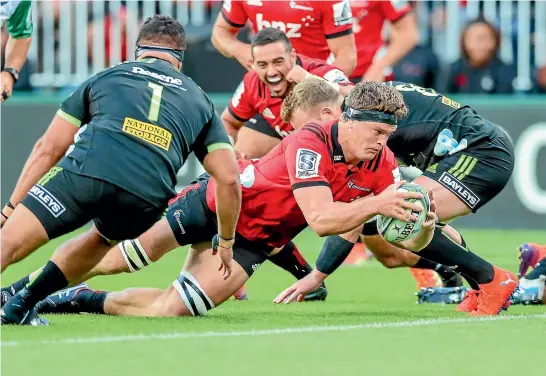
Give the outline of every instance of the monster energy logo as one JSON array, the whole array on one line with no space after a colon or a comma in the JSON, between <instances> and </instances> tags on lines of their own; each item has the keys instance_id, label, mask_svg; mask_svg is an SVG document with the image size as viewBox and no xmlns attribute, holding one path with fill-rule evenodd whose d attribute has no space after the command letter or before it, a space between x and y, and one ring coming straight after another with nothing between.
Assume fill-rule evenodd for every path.
<instances>
[{"instance_id":1,"label":"monster energy logo","mask_svg":"<svg viewBox=\"0 0 546 376\"><path fill-rule=\"evenodd\" d=\"M38 184L42 186L46 185L46 184L60 172L64 169L61 167L52 167L38 182Z\"/></svg>"},{"instance_id":2,"label":"monster energy logo","mask_svg":"<svg viewBox=\"0 0 546 376\"><path fill-rule=\"evenodd\" d=\"M467 176L468 176L478 161L476 158L466 155L461 155L459 159L455 165L448 172L459 180L463 180Z\"/></svg>"}]
</instances>

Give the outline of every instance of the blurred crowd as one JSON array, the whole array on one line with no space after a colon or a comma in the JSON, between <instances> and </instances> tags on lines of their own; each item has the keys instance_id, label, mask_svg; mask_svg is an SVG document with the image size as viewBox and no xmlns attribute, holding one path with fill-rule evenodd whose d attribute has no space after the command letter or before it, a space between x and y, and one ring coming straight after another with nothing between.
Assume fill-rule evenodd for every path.
<instances>
[{"instance_id":1,"label":"blurred crowd","mask_svg":"<svg viewBox=\"0 0 546 376\"><path fill-rule=\"evenodd\" d=\"M438 1L420 2L420 6L427 5L426 19L418 16L421 38L419 45L415 48L394 67L394 79L413 83L426 87L435 87L439 92L485 94L507 94L516 92L535 93L546 93L546 66L535 66L534 51L540 47L531 48L530 60L531 74L528 84L522 87L516 83L518 32L517 2L514 2L512 36L513 62L503 61L499 55L502 37L499 28L501 20L484 17L484 1L480 2L479 17L469 20L465 11L469 1L459 1L457 6L461 9L460 26L460 57L450 61L445 58L445 46L434 42L430 35L440 35L446 32L446 3ZM132 49L132 41L127 35L127 24L133 23L137 26L150 6L157 14L165 11L164 5L158 1L140 1L136 2L118 1L114 10L110 8L112 3L104 1L104 10L99 18L93 12L97 10L90 1L88 5L87 24L87 56L90 73L93 62L93 37L97 26L104 29L104 67L112 64L110 44L119 38L121 61L132 58L128 54ZM41 71L43 61L39 58L46 47L39 36L33 40L37 53L29 58L15 87L17 91L33 91L31 76L33 72ZM197 33L205 40L211 35L203 35L203 29L209 30L222 6L222 2L208 0L200 3L201 17L204 13L204 25L198 28L191 24L187 26L188 36ZM57 57L60 52L60 34L61 4L64 0L56 0L47 5L52 7L54 34L54 46ZM191 2L184 0L174 0L170 6L170 10L175 17L191 19ZM2 68L7 35L4 24L1 36ZM44 22L34 19L34 27L38 35L43 35ZM120 23L120 36L114 39L111 26L114 21ZM537 44L535 36L535 19L531 16L531 45ZM189 3L189 13L182 14L177 3ZM40 19L42 3L37 1L38 13ZM530 1L532 13L536 2ZM388 44L388 29L386 39Z\"/></svg>"}]
</instances>

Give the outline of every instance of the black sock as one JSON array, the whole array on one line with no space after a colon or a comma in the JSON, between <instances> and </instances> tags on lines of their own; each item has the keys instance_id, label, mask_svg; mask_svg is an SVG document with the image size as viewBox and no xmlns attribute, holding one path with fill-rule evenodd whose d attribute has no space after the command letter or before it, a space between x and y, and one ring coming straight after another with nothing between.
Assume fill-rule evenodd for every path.
<instances>
[{"instance_id":1,"label":"black sock","mask_svg":"<svg viewBox=\"0 0 546 376\"><path fill-rule=\"evenodd\" d=\"M13 283L9 286L5 288L2 288L2 291L7 291L11 293L13 295L24 288L29 282L29 274L21 279Z\"/></svg>"},{"instance_id":2,"label":"black sock","mask_svg":"<svg viewBox=\"0 0 546 376\"><path fill-rule=\"evenodd\" d=\"M539 262L530 273L525 276L525 279L532 280L539 278L542 275L546 275L546 258L542 258Z\"/></svg>"},{"instance_id":3,"label":"black sock","mask_svg":"<svg viewBox=\"0 0 546 376\"><path fill-rule=\"evenodd\" d=\"M303 278L311 272L312 268L301 254L296 246L292 241L284 246L282 250L278 253L272 256L269 256L269 260L273 262L276 265L282 268L290 273L299 280Z\"/></svg>"},{"instance_id":4,"label":"black sock","mask_svg":"<svg viewBox=\"0 0 546 376\"><path fill-rule=\"evenodd\" d=\"M78 293L75 299L75 301L81 309L80 312L92 313L97 314L104 314L104 303L108 292L103 291L83 290Z\"/></svg>"},{"instance_id":5,"label":"black sock","mask_svg":"<svg viewBox=\"0 0 546 376\"><path fill-rule=\"evenodd\" d=\"M454 277L457 273L450 268L438 263L429 260L422 257L420 257L419 261L412 267L414 268L429 269L434 271L439 274L443 281L447 281Z\"/></svg>"},{"instance_id":6,"label":"black sock","mask_svg":"<svg viewBox=\"0 0 546 376\"><path fill-rule=\"evenodd\" d=\"M478 288L477 284L482 284L492 282L494 275L494 270L492 265L467 249L458 244L450 238L438 227L437 227L433 238L429 245L417 253L420 256L447 266L455 270L466 279L473 289Z\"/></svg>"},{"instance_id":7,"label":"black sock","mask_svg":"<svg viewBox=\"0 0 546 376\"><path fill-rule=\"evenodd\" d=\"M27 303L29 308L33 307L40 301L45 298L50 294L67 287L68 286L68 282L65 276L58 266L49 260L40 273L32 283L30 283L24 296L25 303Z\"/></svg>"}]
</instances>

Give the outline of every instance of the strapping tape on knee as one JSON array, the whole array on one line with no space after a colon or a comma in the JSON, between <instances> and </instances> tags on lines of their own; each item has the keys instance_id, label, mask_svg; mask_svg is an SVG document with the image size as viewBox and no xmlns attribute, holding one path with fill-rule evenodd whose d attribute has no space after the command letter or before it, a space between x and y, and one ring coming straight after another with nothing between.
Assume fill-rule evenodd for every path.
<instances>
[{"instance_id":1,"label":"strapping tape on knee","mask_svg":"<svg viewBox=\"0 0 546 376\"><path fill-rule=\"evenodd\" d=\"M120 243L120 249L123 257L129 267L131 272L135 272L140 270L152 263L138 239L134 239L132 240L126 240Z\"/></svg>"},{"instance_id":2,"label":"strapping tape on knee","mask_svg":"<svg viewBox=\"0 0 546 376\"><path fill-rule=\"evenodd\" d=\"M208 311L215 307L214 303L211 300L195 278L187 271L183 271L180 275L177 280L173 282L173 285L181 297L187 307L193 316L207 315Z\"/></svg>"}]
</instances>

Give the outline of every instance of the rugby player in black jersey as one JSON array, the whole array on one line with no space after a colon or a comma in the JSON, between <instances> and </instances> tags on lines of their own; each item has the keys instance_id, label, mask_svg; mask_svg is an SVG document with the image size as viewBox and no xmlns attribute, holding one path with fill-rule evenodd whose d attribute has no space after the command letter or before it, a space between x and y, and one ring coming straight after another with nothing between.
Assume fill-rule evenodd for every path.
<instances>
[{"instance_id":1,"label":"rugby player in black jersey","mask_svg":"<svg viewBox=\"0 0 546 376\"><path fill-rule=\"evenodd\" d=\"M94 267L117 241L135 238L159 220L171 198L175 196L176 174L193 151L218 183L215 194L218 205L218 248L226 276L230 275L233 241L241 203L241 189L235 155L226 132L211 100L192 80L180 71L186 45L185 32L181 24L167 16L156 15L144 22L139 34L135 51L136 61L122 63L107 69L90 78L62 103L48 130L36 145L23 170L9 204L2 211L1 270L24 258L48 241L79 228L90 221L95 222L90 230L63 244L44 267L18 283L24 287L3 306L1 317L3 324L43 325L48 323L36 315L35 304L50 294L66 287ZM144 264L152 262L134 246L132 250L134 259Z\"/></svg>"}]
</instances>

